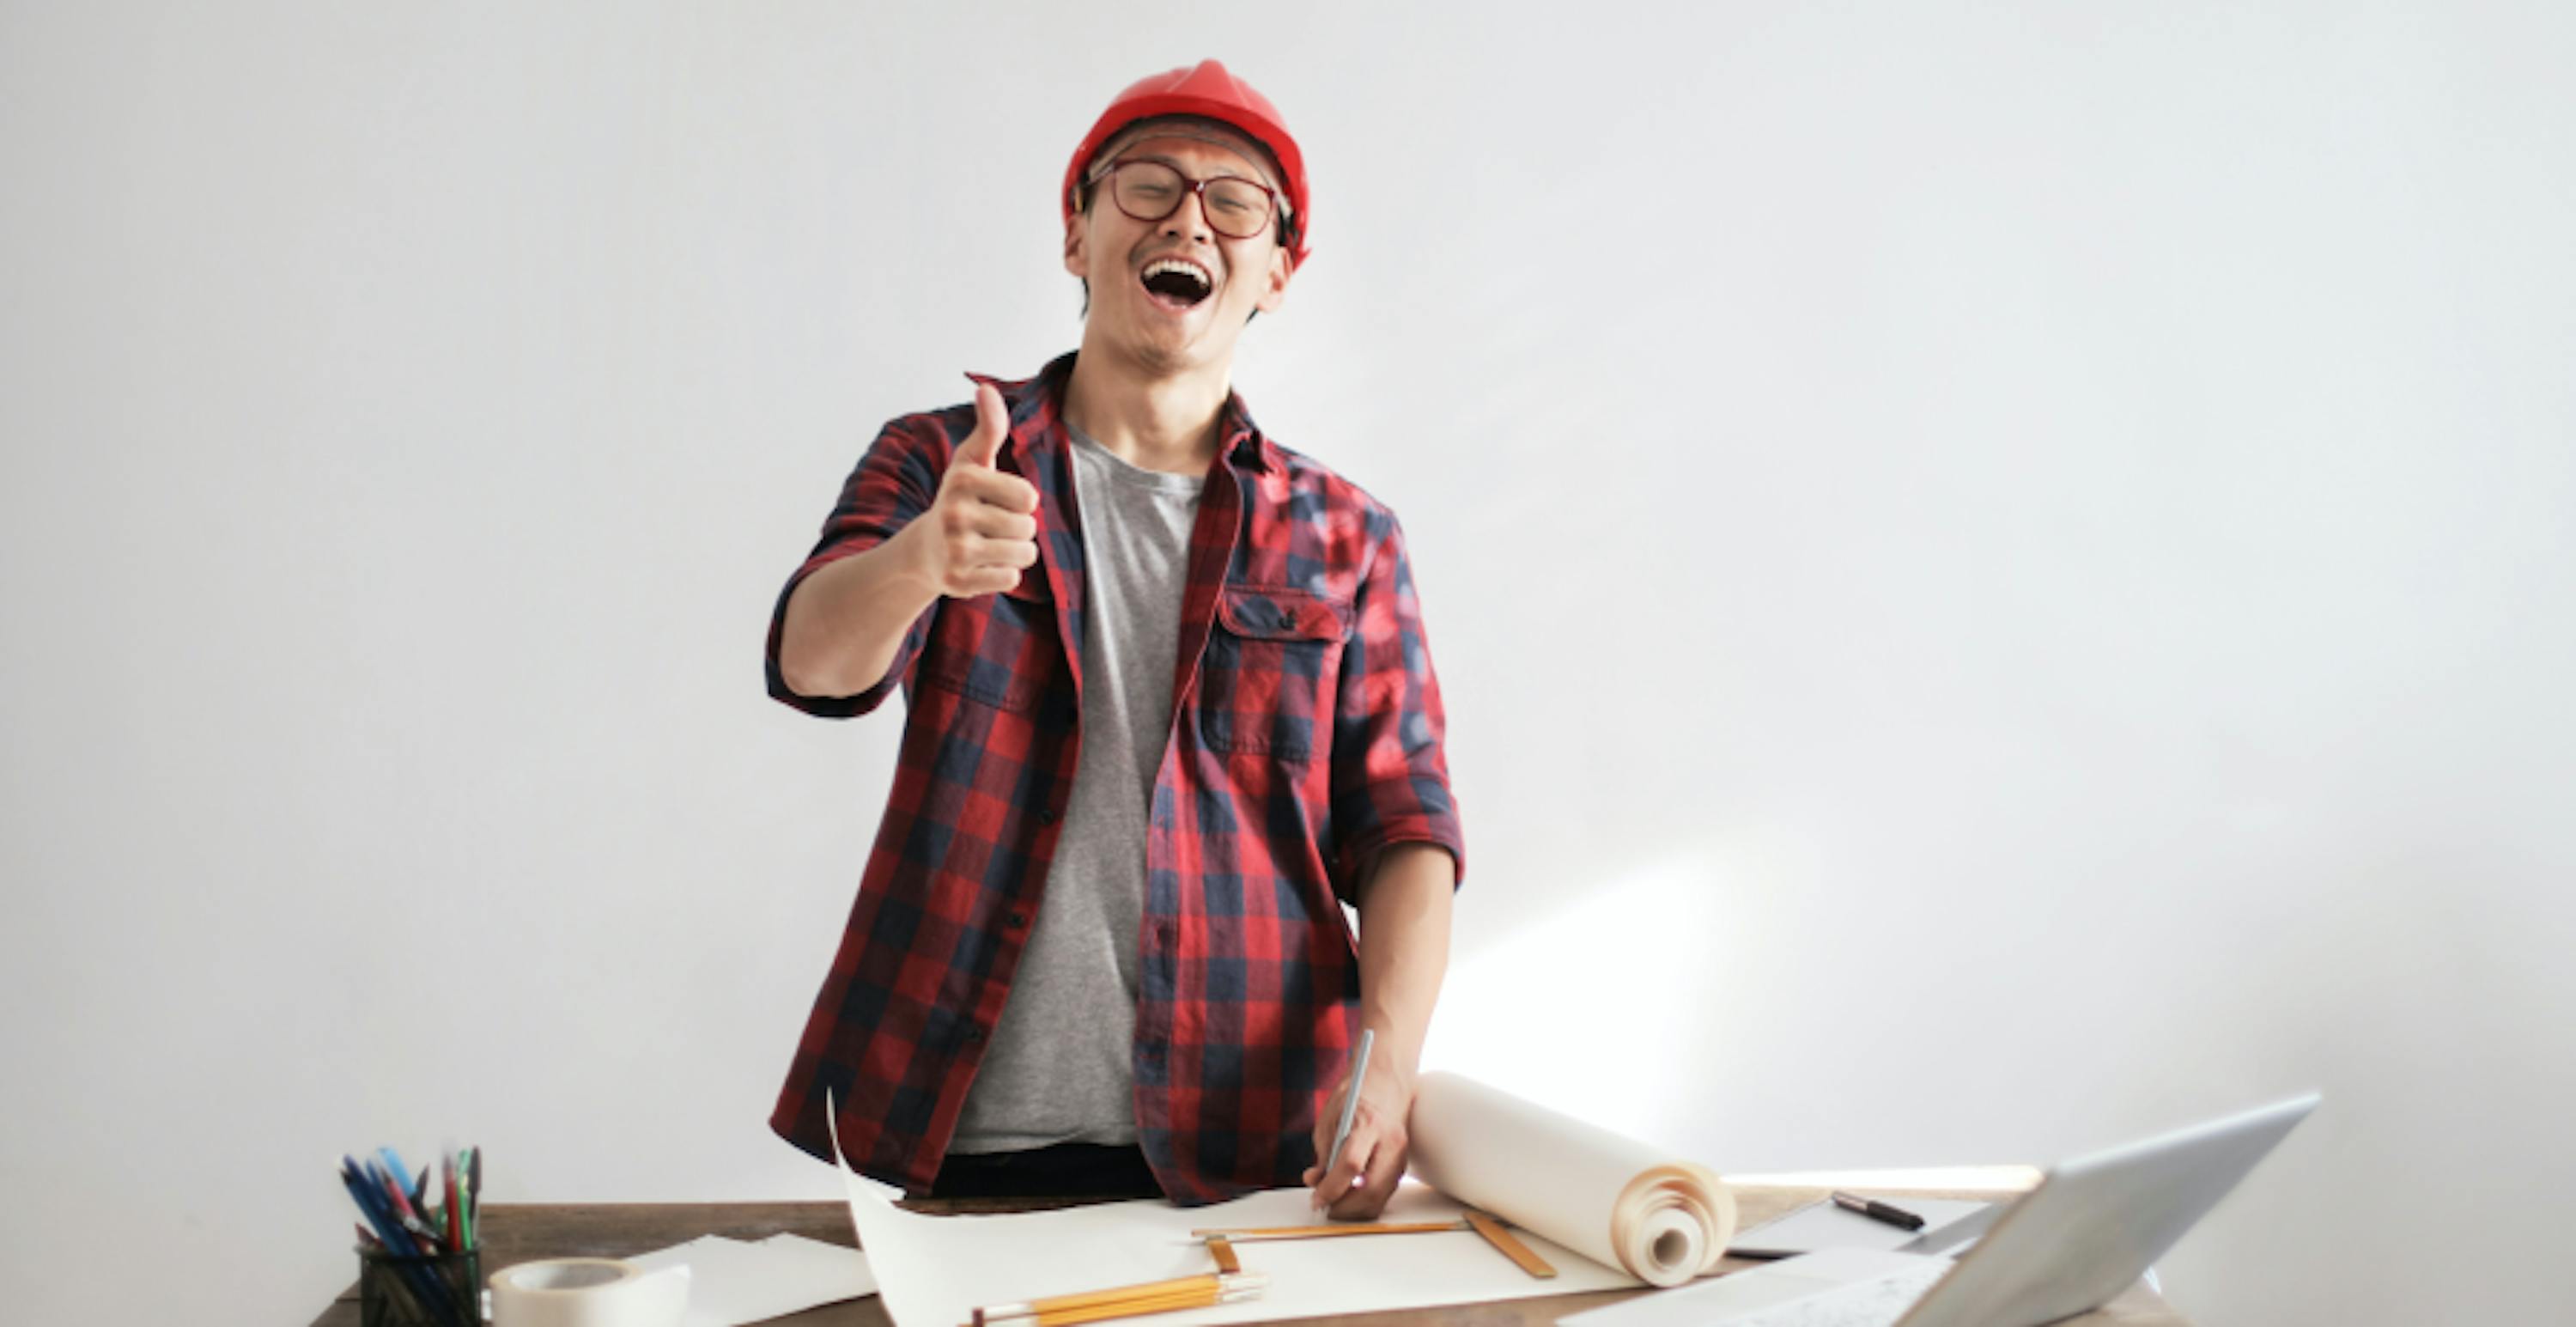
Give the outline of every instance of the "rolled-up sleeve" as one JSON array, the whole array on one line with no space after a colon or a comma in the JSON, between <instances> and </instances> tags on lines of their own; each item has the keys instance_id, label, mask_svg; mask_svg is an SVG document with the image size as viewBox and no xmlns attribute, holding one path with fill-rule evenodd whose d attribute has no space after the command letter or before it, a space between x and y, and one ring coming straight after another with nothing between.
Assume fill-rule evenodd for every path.
<instances>
[{"instance_id":1,"label":"rolled-up sleeve","mask_svg":"<svg viewBox=\"0 0 2576 1327\"><path fill-rule=\"evenodd\" d=\"M1450 851L1462 884L1465 866L1463 832L1446 768L1444 712L1401 529L1392 513L1379 509L1369 513L1371 553L1352 602L1352 632L1344 651L1334 715L1331 776L1332 865L1335 893L1356 905L1360 887L1382 849L1404 842L1430 843Z\"/></svg>"},{"instance_id":2,"label":"rolled-up sleeve","mask_svg":"<svg viewBox=\"0 0 2576 1327\"><path fill-rule=\"evenodd\" d=\"M828 718L853 718L873 711L899 685L906 685L928 638L939 603L935 601L908 628L884 677L857 695L846 697L808 697L789 688L781 670L780 653L788 602L806 578L828 564L875 548L927 509L935 497L946 443L940 435L919 436L899 421L879 434L852 472L811 553L787 580L776 602L767 637L766 673L769 696L807 713Z\"/></svg>"}]
</instances>

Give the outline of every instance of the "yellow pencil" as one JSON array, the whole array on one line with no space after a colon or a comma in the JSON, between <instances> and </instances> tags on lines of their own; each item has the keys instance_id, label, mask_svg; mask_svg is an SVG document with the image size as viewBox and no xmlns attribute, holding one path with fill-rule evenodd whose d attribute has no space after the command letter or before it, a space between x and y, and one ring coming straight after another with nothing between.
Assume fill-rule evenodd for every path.
<instances>
[{"instance_id":1,"label":"yellow pencil","mask_svg":"<svg viewBox=\"0 0 2576 1327\"><path fill-rule=\"evenodd\" d=\"M1442 1222L1378 1223L1339 1223L1324 1225L1239 1229L1202 1229L1190 1231L1193 1239L1221 1236L1237 1243L1270 1240L1308 1239L1360 1235L1422 1233L1465 1230L1471 1228L1464 1219Z\"/></svg>"},{"instance_id":2,"label":"yellow pencil","mask_svg":"<svg viewBox=\"0 0 2576 1327\"><path fill-rule=\"evenodd\" d=\"M1193 1309L1258 1297L1263 1292L1256 1285L1225 1290L1192 1292L1112 1302L1089 1308L1042 1314L1032 1319L1011 1321L1027 1323L1029 1327L1066 1327L1108 1319Z\"/></svg>"},{"instance_id":3,"label":"yellow pencil","mask_svg":"<svg viewBox=\"0 0 2576 1327\"><path fill-rule=\"evenodd\" d=\"M1046 1327L1068 1322L1084 1322L1141 1312L1160 1312L1172 1307L1197 1307L1256 1294L1266 1286L1266 1276L1259 1273L1211 1274L979 1307L972 1316L978 1327L999 1324L1021 1325L1037 1319ZM1091 1314L1076 1319L1060 1316L1068 1314ZM1136 1307L1148 1303L1158 1304L1153 1308Z\"/></svg>"}]
</instances>

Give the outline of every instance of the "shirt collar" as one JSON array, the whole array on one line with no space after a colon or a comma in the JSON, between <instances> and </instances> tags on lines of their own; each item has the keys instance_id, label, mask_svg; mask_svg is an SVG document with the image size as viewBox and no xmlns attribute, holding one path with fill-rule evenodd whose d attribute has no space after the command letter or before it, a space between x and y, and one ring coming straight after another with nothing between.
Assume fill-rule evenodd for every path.
<instances>
[{"instance_id":1,"label":"shirt collar","mask_svg":"<svg viewBox=\"0 0 2576 1327\"><path fill-rule=\"evenodd\" d=\"M988 375L968 373L970 380L994 385L1002 395L1010 423L1010 445L1023 448L1044 445L1049 438L1062 432L1061 407L1078 352L1069 351L1046 364L1035 377L1007 381ZM1253 421L1239 393L1231 390L1217 420L1222 450L1235 469L1258 474L1282 468L1277 448Z\"/></svg>"}]
</instances>

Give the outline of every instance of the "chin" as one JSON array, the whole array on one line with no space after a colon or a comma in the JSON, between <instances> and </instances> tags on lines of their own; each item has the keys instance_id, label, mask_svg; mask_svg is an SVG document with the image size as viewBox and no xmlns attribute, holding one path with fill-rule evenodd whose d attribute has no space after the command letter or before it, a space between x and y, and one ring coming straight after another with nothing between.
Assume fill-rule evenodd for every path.
<instances>
[{"instance_id":1,"label":"chin","mask_svg":"<svg viewBox=\"0 0 2576 1327\"><path fill-rule=\"evenodd\" d=\"M1219 323L1207 322L1178 326L1149 324L1132 330L1126 339L1140 361L1157 368L1176 369L1190 367L1222 358L1231 353L1235 338L1225 334Z\"/></svg>"}]
</instances>

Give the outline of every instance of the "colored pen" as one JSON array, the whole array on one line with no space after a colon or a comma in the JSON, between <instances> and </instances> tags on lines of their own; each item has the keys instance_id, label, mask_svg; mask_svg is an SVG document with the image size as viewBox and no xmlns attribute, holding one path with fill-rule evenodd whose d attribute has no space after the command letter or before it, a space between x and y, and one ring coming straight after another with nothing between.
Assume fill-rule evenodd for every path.
<instances>
[{"instance_id":1,"label":"colored pen","mask_svg":"<svg viewBox=\"0 0 2576 1327\"><path fill-rule=\"evenodd\" d=\"M376 1230L386 1251L399 1257L414 1258L422 1256L421 1250L406 1232L383 1195L383 1187L378 1176L364 1171L344 1156L343 1180L351 1195ZM424 1267L413 1264L397 1264L394 1269L400 1282L421 1305L435 1313L450 1302L443 1289Z\"/></svg>"},{"instance_id":2,"label":"colored pen","mask_svg":"<svg viewBox=\"0 0 2576 1327\"><path fill-rule=\"evenodd\" d=\"M377 1151L378 1157L382 1159L385 1169L399 1185L412 1174L411 1170L402 1160L397 1152L390 1146L382 1146Z\"/></svg>"},{"instance_id":3,"label":"colored pen","mask_svg":"<svg viewBox=\"0 0 2576 1327\"><path fill-rule=\"evenodd\" d=\"M1833 1203L1839 1207L1892 1226L1911 1231L1920 1229L1925 1223L1924 1218L1918 1214L1874 1200L1836 1190L1830 1195Z\"/></svg>"},{"instance_id":4,"label":"colored pen","mask_svg":"<svg viewBox=\"0 0 2576 1327\"><path fill-rule=\"evenodd\" d=\"M368 1176L378 1185L386 1196L386 1207L399 1227L414 1237L424 1255L439 1252L437 1238L423 1217L411 1205L400 1178L386 1172L372 1160L366 1163Z\"/></svg>"},{"instance_id":5,"label":"colored pen","mask_svg":"<svg viewBox=\"0 0 2576 1327\"><path fill-rule=\"evenodd\" d=\"M409 1237L392 1211L373 1169L344 1158L343 1178L353 1198L390 1251L400 1254L414 1253Z\"/></svg>"},{"instance_id":6,"label":"colored pen","mask_svg":"<svg viewBox=\"0 0 2576 1327\"><path fill-rule=\"evenodd\" d=\"M390 1169L373 1157L360 1162L364 1171L385 1193L392 1209L398 1216L407 1216L413 1212L401 1175L405 1172ZM380 1148L380 1155L389 1155L388 1151Z\"/></svg>"}]
</instances>

